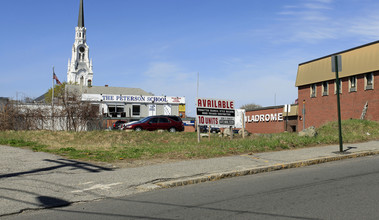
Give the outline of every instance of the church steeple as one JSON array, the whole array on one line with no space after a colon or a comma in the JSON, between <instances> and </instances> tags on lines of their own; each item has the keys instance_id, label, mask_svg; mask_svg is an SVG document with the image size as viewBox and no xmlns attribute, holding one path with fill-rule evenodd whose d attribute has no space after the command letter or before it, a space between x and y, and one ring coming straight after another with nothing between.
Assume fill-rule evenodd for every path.
<instances>
[{"instance_id":1,"label":"church steeple","mask_svg":"<svg viewBox=\"0 0 379 220\"><path fill-rule=\"evenodd\" d=\"M78 21L78 27L84 27L84 13L83 4L83 0L80 0L79 14Z\"/></svg>"},{"instance_id":2,"label":"church steeple","mask_svg":"<svg viewBox=\"0 0 379 220\"><path fill-rule=\"evenodd\" d=\"M83 0L80 0L79 13L78 21L78 25L75 29L75 40L72 49L72 56L70 62L69 60L67 75L67 82L76 83L85 86L91 86L93 79L93 70L92 61L89 57L89 48L86 42L86 29L84 25L84 13Z\"/></svg>"}]
</instances>

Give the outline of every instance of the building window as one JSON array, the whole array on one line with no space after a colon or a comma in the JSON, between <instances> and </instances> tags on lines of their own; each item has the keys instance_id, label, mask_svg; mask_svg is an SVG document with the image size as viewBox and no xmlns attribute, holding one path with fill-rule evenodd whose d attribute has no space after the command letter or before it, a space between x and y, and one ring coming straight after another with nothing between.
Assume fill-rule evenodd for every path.
<instances>
[{"instance_id":1,"label":"building window","mask_svg":"<svg viewBox=\"0 0 379 220\"><path fill-rule=\"evenodd\" d=\"M369 90L373 89L374 85L374 79L373 81L374 76L373 73L369 73L365 74L365 90Z\"/></svg>"},{"instance_id":2,"label":"building window","mask_svg":"<svg viewBox=\"0 0 379 220\"><path fill-rule=\"evenodd\" d=\"M132 116L140 116L140 105L132 105Z\"/></svg>"},{"instance_id":3,"label":"building window","mask_svg":"<svg viewBox=\"0 0 379 220\"><path fill-rule=\"evenodd\" d=\"M342 82L340 78L339 80L339 92L341 95L342 91ZM337 92L337 88L336 79L334 82L334 94L338 93Z\"/></svg>"},{"instance_id":4,"label":"building window","mask_svg":"<svg viewBox=\"0 0 379 220\"><path fill-rule=\"evenodd\" d=\"M312 84L310 87L310 97L316 97L316 84Z\"/></svg>"},{"instance_id":5,"label":"building window","mask_svg":"<svg viewBox=\"0 0 379 220\"><path fill-rule=\"evenodd\" d=\"M356 92L357 90L357 80L356 76L353 76L349 77L349 91L352 92Z\"/></svg>"},{"instance_id":6,"label":"building window","mask_svg":"<svg viewBox=\"0 0 379 220\"><path fill-rule=\"evenodd\" d=\"M329 89L328 86L328 82L323 82L322 85L322 94L323 96L327 96L328 94Z\"/></svg>"},{"instance_id":7,"label":"building window","mask_svg":"<svg viewBox=\"0 0 379 220\"><path fill-rule=\"evenodd\" d=\"M122 105L109 105L108 108L109 115L112 117L125 117L126 115L124 110L124 106Z\"/></svg>"}]
</instances>

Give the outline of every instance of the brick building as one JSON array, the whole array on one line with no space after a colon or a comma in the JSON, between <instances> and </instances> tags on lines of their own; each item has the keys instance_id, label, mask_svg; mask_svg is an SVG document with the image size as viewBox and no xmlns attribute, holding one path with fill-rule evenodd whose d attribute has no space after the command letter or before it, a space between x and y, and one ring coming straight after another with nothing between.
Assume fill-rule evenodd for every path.
<instances>
[{"instance_id":1,"label":"brick building","mask_svg":"<svg viewBox=\"0 0 379 220\"><path fill-rule=\"evenodd\" d=\"M299 64L296 82L298 89L298 100L299 104L298 108L298 131L311 126L318 127L330 121L338 121L337 110L336 83L336 75L332 70L331 57L334 55L341 55L342 68L339 72L340 84L340 97L341 117L343 121L350 118L357 119L361 118L364 107L367 113L363 114L365 119L379 121L379 95L378 91L379 79L379 41L370 43L303 63Z\"/></svg>"},{"instance_id":2,"label":"brick building","mask_svg":"<svg viewBox=\"0 0 379 220\"><path fill-rule=\"evenodd\" d=\"M283 105L279 106L274 106L261 108L254 110L250 111L246 111L245 116L246 116L245 121L246 121L245 126L246 130L251 133L278 133L286 131L291 132L297 132L297 105L291 105L289 111L286 111Z\"/></svg>"}]
</instances>

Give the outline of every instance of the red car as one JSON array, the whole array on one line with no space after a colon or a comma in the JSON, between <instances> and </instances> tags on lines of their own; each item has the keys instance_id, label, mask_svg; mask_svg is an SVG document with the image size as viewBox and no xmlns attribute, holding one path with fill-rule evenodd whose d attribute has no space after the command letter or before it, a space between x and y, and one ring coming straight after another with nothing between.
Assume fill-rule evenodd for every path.
<instances>
[{"instance_id":1,"label":"red car","mask_svg":"<svg viewBox=\"0 0 379 220\"><path fill-rule=\"evenodd\" d=\"M131 124L127 124L124 128L125 130L130 129L137 131L146 130L150 131L159 130L167 130L171 132L182 131L184 131L184 126L182 121L180 117L176 116L169 116L164 115L160 116L150 116L140 120L140 121Z\"/></svg>"}]
</instances>

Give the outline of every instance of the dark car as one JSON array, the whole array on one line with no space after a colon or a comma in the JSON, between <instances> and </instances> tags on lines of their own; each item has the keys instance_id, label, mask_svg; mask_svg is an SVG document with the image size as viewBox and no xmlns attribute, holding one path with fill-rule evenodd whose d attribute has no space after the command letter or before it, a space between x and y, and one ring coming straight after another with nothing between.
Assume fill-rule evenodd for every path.
<instances>
[{"instance_id":1,"label":"dark car","mask_svg":"<svg viewBox=\"0 0 379 220\"><path fill-rule=\"evenodd\" d=\"M112 129L115 130L116 130L121 128L121 124L122 126L125 122L126 123L128 122L123 120L119 120L115 122L114 122L112 126Z\"/></svg>"},{"instance_id":2,"label":"dark car","mask_svg":"<svg viewBox=\"0 0 379 220\"><path fill-rule=\"evenodd\" d=\"M176 116L172 116L162 115L160 116L150 116L143 119L135 123L129 124L124 127L125 130L130 129L137 131L146 130L150 131L159 130L167 130L171 132L182 131L184 131L184 126L182 121L180 117Z\"/></svg>"},{"instance_id":3,"label":"dark car","mask_svg":"<svg viewBox=\"0 0 379 220\"><path fill-rule=\"evenodd\" d=\"M208 133L208 126L204 125L206 126L200 126L200 133ZM215 127L211 127L210 129L210 133L218 133L220 132L220 128ZM196 128L195 131L197 131Z\"/></svg>"}]
</instances>

